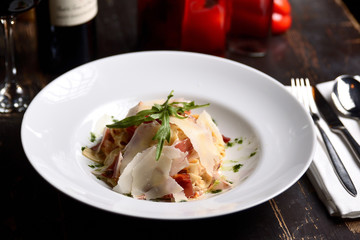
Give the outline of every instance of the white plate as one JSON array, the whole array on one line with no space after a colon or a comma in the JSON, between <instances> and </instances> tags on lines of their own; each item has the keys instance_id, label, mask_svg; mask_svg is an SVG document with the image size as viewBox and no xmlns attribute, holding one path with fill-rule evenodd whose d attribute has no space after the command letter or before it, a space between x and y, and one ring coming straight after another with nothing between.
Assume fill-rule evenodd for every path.
<instances>
[{"instance_id":1,"label":"white plate","mask_svg":"<svg viewBox=\"0 0 360 240\"><path fill-rule=\"evenodd\" d=\"M280 83L263 73L247 66L222 58L193 53L162 51L125 54L106 58L83 65L60 76L43 89L33 100L24 116L21 132L22 143L26 154L33 167L50 183L58 189L76 199L95 207L117 213L133 216L160 219L190 219L217 216L243 210L255 206L276 196L290 187L304 174L310 164L314 150L315 135L310 118L299 104ZM200 104L208 102L212 105L206 109L214 118L223 134L230 137L244 137L256 145L258 155L250 159L238 173L240 177L246 178L229 191L200 200L177 203L169 203L139 200L124 196L113 191L91 174L90 161L81 155L81 147L89 144L90 131L96 131L99 120L105 113L116 117L123 116L129 108L141 100L165 98L172 89L177 97L184 97ZM230 160L239 160L244 151L231 151L226 158Z\"/></svg>"}]
</instances>

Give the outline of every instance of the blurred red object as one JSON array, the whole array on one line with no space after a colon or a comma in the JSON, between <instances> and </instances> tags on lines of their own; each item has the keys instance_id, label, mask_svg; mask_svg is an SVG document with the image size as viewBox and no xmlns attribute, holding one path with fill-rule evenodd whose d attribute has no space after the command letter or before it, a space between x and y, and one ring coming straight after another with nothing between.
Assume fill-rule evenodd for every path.
<instances>
[{"instance_id":1,"label":"blurred red object","mask_svg":"<svg viewBox=\"0 0 360 240\"><path fill-rule=\"evenodd\" d=\"M285 32L290 28L292 23L291 10L291 6L288 0L274 0L273 12L272 17L272 33L275 34L281 34Z\"/></svg>"},{"instance_id":2,"label":"blurred red object","mask_svg":"<svg viewBox=\"0 0 360 240\"><path fill-rule=\"evenodd\" d=\"M184 10L184 0L138 0L138 48L148 50L161 49L176 50L180 49L181 41L181 29Z\"/></svg>"},{"instance_id":3,"label":"blurred red object","mask_svg":"<svg viewBox=\"0 0 360 240\"><path fill-rule=\"evenodd\" d=\"M198 52L222 56L225 54L226 44L226 36L230 26L230 22L231 6L232 0L138 0L138 47L142 50L153 50L157 49L180 50Z\"/></svg>"},{"instance_id":4,"label":"blurred red object","mask_svg":"<svg viewBox=\"0 0 360 240\"><path fill-rule=\"evenodd\" d=\"M233 53L247 56L258 57L266 56L268 41L271 34L271 21L273 10L273 0L232 0L232 6L231 23L227 41L228 43L228 49Z\"/></svg>"},{"instance_id":5,"label":"blurred red object","mask_svg":"<svg viewBox=\"0 0 360 240\"><path fill-rule=\"evenodd\" d=\"M181 49L187 51L192 51L206 53L216 55L224 55L226 44L226 35L229 28L230 12L230 7L231 1L227 0L185 0L184 15L182 25Z\"/></svg>"},{"instance_id":6,"label":"blurred red object","mask_svg":"<svg viewBox=\"0 0 360 240\"><path fill-rule=\"evenodd\" d=\"M230 34L233 36L242 36L263 37L267 37L269 34L269 29L273 5L271 0L232 0L232 8L231 25Z\"/></svg>"}]
</instances>

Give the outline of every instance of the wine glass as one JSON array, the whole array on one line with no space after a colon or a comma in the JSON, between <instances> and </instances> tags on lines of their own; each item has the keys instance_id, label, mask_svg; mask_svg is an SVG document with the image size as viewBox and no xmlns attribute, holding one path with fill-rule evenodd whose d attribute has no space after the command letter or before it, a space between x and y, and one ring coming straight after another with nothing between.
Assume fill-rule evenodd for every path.
<instances>
[{"instance_id":1,"label":"wine glass","mask_svg":"<svg viewBox=\"0 0 360 240\"><path fill-rule=\"evenodd\" d=\"M0 113L22 112L26 110L31 100L31 93L29 88L21 84L22 78L19 73L15 63L15 48L13 34L13 28L17 15L21 13L29 10L35 6L41 0L0 0L0 19L4 34L4 42L5 50L4 48L5 66L5 78L0 80Z\"/></svg>"}]
</instances>

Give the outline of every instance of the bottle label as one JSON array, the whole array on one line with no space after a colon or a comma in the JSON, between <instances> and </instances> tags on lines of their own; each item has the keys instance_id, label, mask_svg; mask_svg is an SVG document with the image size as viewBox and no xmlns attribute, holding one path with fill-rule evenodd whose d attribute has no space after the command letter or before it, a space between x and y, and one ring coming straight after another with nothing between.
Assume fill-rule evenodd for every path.
<instances>
[{"instance_id":1,"label":"bottle label","mask_svg":"<svg viewBox=\"0 0 360 240\"><path fill-rule=\"evenodd\" d=\"M51 24L55 26L73 26L82 24L87 22L95 17L98 11L97 0L49 0L49 7Z\"/></svg>"}]
</instances>

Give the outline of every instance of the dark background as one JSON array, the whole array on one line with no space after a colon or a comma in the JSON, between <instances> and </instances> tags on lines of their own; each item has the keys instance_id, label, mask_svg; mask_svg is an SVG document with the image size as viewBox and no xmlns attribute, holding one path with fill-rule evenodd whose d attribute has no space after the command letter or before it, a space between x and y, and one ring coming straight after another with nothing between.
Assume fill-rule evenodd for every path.
<instances>
[{"instance_id":1,"label":"dark background","mask_svg":"<svg viewBox=\"0 0 360 240\"><path fill-rule=\"evenodd\" d=\"M60 192L48 183L32 168L23 151L20 138L20 129L22 114L0 115L0 158L2 170L0 177L1 204L0 209L0 239L63 239L96 238L107 239L111 237L142 239L149 238L153 239L158 238L181 239L187 238L216 239L347 239L360 239L360 220L331 217L315 192L306 175L286 191L271 200L250 209L229 215L207 219L186 221L165 221L142 219L118 215L100 210L79 202ZM243 63L260 70L288 86L290 77L308 76L313 84L330 80L341 74L359 74L360 53L359 34L359 23L352 20L348 10L341 0L290 0L293 11L293 24L290 30L284 34L271 37L268 56L261 58L250 58L228 54L228 58ZM136 50L137 35L136 28L136 1L128 0L100 0L97 20L98 50L98 58L129 52ZM37 60L36 29L34 25L34 17L31 13L20 17L16 27L17 53L18 63L25 79L39 88L43 87L57 76L46 74L39 68ZM349 3L349 7L359 18L359 9L356 5L357 0L343 0ZM3 74L3 51L0 51L0 78ZM4 39L0 38L0 49L2 49Z\"/></svg>"}]
</instances>

